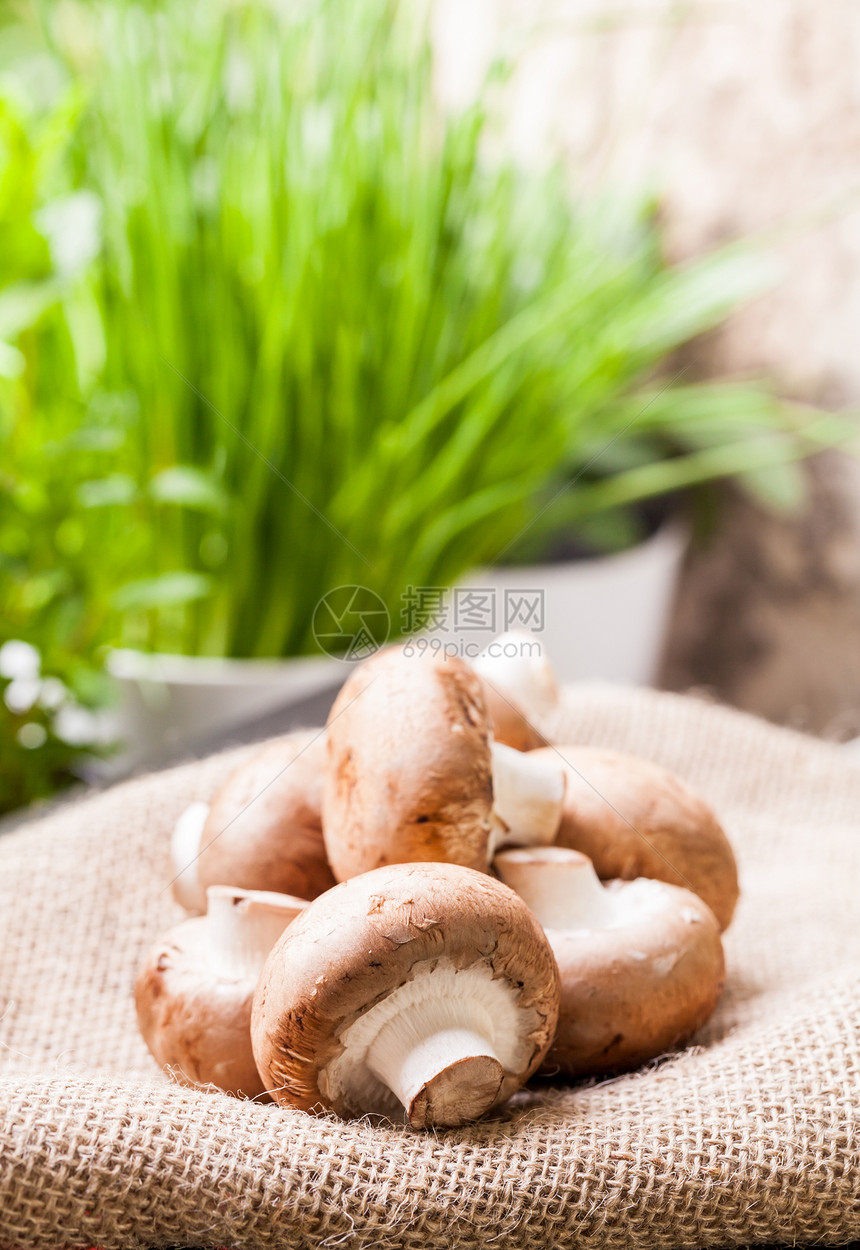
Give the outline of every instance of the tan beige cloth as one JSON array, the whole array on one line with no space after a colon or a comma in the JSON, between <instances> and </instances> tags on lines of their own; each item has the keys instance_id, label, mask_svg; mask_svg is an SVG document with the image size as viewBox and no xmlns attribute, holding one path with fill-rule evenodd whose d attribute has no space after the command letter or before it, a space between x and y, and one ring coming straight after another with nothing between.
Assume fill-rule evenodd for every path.
<instances>
[{"instance_id":1,"label":"tan beige cloth","mask_svg":"<svg viewBox=\"0 0 860 1250\"><path fill-rule=\"evenodd\" d=\"M663 762L701 789L720 811L738 853L745 895L727 941L728 979L724 1001L697 1046L634 1074L591 1086L532 1089L494 1121L433 1136L364 1123L346 1124L178 1088L160 1076L137 1035L131 997L135 969L145 946L179 915L167 892L169 827L187 802L210 795L237 753L138 780L68 808L0 842L0 1244L12 1246L320 1246L436 1248L703 1247L774 1241L833 1244L860 1235L860 764L830 747L722 709L670 695L587 688L569 692L560 736L630 750Z\"/></svg>"}]
</instances>

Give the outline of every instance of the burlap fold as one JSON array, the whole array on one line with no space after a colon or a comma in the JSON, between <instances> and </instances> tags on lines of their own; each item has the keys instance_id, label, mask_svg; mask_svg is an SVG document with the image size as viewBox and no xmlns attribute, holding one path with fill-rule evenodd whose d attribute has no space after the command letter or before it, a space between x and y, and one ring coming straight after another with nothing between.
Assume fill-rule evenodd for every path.
<instances>
[{"instance_id":1,"label":"burlap fold","mask_svg":"<svg viewBox=\"0 0 860 1250\"><path fill-rule=\"evenodd\" d=\"M0 841L0 1240L8 1246L256 1246L445 1247L707 1247L769 1242L836 1243L860 1236L860 767L835 748L678 696L597 688L571 689L555 732L566 738L634 751L667 764L701 790L720 811L738 853L744 894L727 942L728 981L724 1001L695 1047L628 1076L585 1087L536 1086L492 1122L432 1136L364 1123L346 1124L177 1088L161 1077L137 1035L130 996L143 947L179 915L169 896L168 839L173 819L188 801L209 795L241 751L129 783L64 810Z\"/></svg>"}]
</instances>

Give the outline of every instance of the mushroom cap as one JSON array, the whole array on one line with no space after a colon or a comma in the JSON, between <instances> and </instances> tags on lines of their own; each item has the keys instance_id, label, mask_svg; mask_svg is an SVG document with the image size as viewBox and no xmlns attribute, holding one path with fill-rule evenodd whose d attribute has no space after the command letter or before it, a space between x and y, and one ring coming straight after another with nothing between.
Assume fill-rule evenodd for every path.
<instances>
[{"instance_id":1,"label":"mushroom cap","mask_svg":"<svg viewBox=\"0 0 860 1250\"><path fill-rule=\"evenodd\" d=\"M493 797L488 721L479 680L469 665L458 658L438 655L406 656L400 647L378 652L354 671L338 695L328 720L329 763L322 802L323 828L328 858L335 876L342 881L385 864L443 861L486 870Z\"/></svg>"},{"instance_id":2,"label":"mushroom cap","mask_svg":"<svg viewBox=\"0 0 860 1250\"><path fill-rule=\"evenodd\" d=\"M532 751L547 745L547 739L530 723L525 714L514 700L507 697L500 687L495 684L491 678L481 677L483 694L495 741L522 752Z\"/></svg>"},{"instance_id":3,"label":"mushroom cap","mask_svg":"<svg viewBox=\"0 0 860 1250\"><path fill-rule=\"evenodd\" d=\"M296 732L270 742L231 774L213 800L202 832L197 873L201 888L222 884L245 889L277 891L311 900L336 883L327 861L322 834L321 805L326 756L325 733L318 730Z\"/></svg>"},{"instance_id":4,"label":"mushroom cap","mask_svg":"<svg viewBox=\"0 0 860 1250\"><path fill-rule=\"evenodd\" d=\"M449 1003L458 977L474 973L490 996L497 996L505 1006L492 1025L502 1034L496 1040L504 1072L494 1106L510 1096L538 1067L552 1039L557 1022L558 972L544 933L521 899L511 890L487 874L444 863L386 866L345 882L318 899L291 925L269 955L259 982L252 1015L252 1040L259 1072L279 1103L309 1111L333 1110L344 1117L371 1111L396 1112L391 1093L362 1063L373 1037L352 1043L356 1025L367 1019L367 1013L424 975L438 979ZM352 1078L344 1070L348 1059Z\"/></svg>"},{"instance_id":5,"label":"mushroom cap","mask_svg":"<svg viewBox=\"0 0 860 1250\"><path fill-rule=\"evenodd\" d=\"M264 954L283 930L307 905L306 900L274 892L234 890L219 886L209 889L209 913L179 923L151 947L140 968L135 985L135 1003L140 1031L152 1055L176 1082L191 1086L214 1086L238 1096L257 1097L265 1091L251 1049L250 1024L253 996Z\"/></svg>"},{"instance_id":6,"label":"mushroom cap","mask_svg":"<svg viewBox=\"0 0 860 1250\"><path fill-rule=\"evenodd\" d=\"M560 969L561 995L558 1029L542 1070L583 1077L627 1070L672 1049L689 1039L710 1017L722 993L725 971L723 950L716 918L706 904L691 891L654 879L612 882L606 887L618 919L608 927L547 928L546 934ZM498 858L548 855L545 849L507 852Z\"/></svg>"},{"instance_id":7,"label":"mushroom cap","mask_svg":"<svg viewBox=\"0 0 860 1250\"><path fill-rule=\"evenodd\" d=\"M175 875L171 883L171 892L176 902L191 914L201 914L207 910L206 891L201 885L199 879L199 858L203 832L211 805L201 801L194 801L179 815L171 835L170 852L173 869Z\"/></svg>"},{"instance_id":8,"label":"mushroom cap","mask_svg":"<svg viewBox=\"0 0 860 1250\"><path fill-rule=\"evenodd\" d=\"M255 979L229 980L206 975L209 953L206 916L188 919L173 928L151 948L136 978L135 999L139 1028L149 1049L161 1067L177 1082L190 1086L214 1085L232 1094L254 1098L266 1089L255 1065L250 1044L250 1019Z\"/></svg>"},{"instance_id":9,"label":"mushroom cap","mask_svg":"<svg viewBox=\"0 0 860 1250\"><path fill-rule=\"evenodd\" d=\"M599 878L632 880L644 876L691 889L709 905L723 931L730 923L739 893L736 862L729 842L712 809L678 777L657 764L626 754L586 746L561 745L536 752L543 757L551 755L565 764L567 782L562 820L556 844L582 852L592 861Z\"/></svg>"}]
</instances>

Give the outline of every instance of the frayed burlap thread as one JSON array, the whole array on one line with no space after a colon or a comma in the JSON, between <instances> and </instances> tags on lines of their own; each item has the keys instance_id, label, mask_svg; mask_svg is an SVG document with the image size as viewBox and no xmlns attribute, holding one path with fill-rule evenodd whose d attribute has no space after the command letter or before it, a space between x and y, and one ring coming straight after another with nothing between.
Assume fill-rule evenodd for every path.
<instances>
[{"instance_id":1,"label":"frayed burlap thread","mask_svg":"<svg viewBox=\"0 0 860 1250\"><path fill-rule=\"evenodd\" d=\"M209 796L242 751L134 781L66 808L0 841L0 1239L6 1247L159 1246L434 1248L694 1248L779 1242L836 1244L860 1237L860 766L838 748L767 726L743 715L673 695L585 687L568 691L553 734L572 741L602 744L655 758L688 779L717 806L738 853L744 896L727 941L728 985L717 1014L692 1047L628 1076L580 1087L540 1084L522 1094L497 1118L462 1131L420 1135L401 1128L314 1117L176 1087L160 1075L137 1034L131 996L136 967L146 946L180 914L167 893L169 828L188 801Z\"/></svg>"}]
</instances>

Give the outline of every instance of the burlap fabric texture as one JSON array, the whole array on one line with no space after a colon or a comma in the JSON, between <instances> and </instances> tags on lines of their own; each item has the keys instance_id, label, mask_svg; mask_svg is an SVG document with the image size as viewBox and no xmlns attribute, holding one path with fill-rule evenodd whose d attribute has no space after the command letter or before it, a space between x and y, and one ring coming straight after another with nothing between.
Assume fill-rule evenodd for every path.
<instances>
[{"instance_id":1,"label":"burlap fabric texture","mask_svg":"<svg viewBox=\"0 0 860 1250\"><path fill-rule=\"evenodd\" d=\"M588 688L569 691L555 733L570 740L603 744L657 759L696 785L720 811L738 853L744 894L727 942L728 978L723 1002L696 1046L632 1075L581 1087L535 1087L491 1122L436 1135L310 1116L178 1088L159 1074L137 1034L131 996L134 973L146 944L179 916L166 887L169 829L185 803L210 795L242 751L134 781L0 839L0 1243L11 1246L255 1246L446 1247L706 1247L772 1242L843 1243L860 1233L860 766L833 747L764 725L742 715L671 695Z\"/></svg>"}]
</instances>

